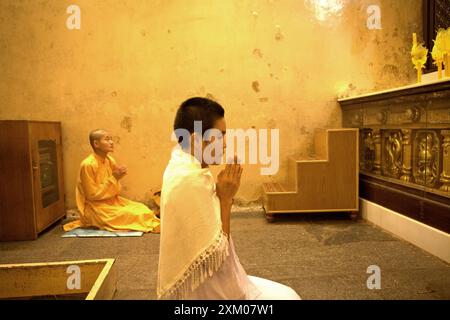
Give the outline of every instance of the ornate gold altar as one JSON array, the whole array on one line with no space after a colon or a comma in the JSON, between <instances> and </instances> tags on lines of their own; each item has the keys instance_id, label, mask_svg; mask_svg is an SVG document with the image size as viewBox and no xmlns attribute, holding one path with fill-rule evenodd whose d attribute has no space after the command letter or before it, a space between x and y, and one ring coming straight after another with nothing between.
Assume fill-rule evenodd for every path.
<instances>
[{"instance_id":1,"label":"ornate gold altar","mask_svg":"<svg viewBox=\"0 0 450 320\"><path fill-rule=\"evenodd\" d=\"M343 127L360 128L360 197L376 203L443 231L450 233L450 78L445 80L419 85L415 85L361 96L339 100L343 113Z\"/></svg>"}]
</instances>

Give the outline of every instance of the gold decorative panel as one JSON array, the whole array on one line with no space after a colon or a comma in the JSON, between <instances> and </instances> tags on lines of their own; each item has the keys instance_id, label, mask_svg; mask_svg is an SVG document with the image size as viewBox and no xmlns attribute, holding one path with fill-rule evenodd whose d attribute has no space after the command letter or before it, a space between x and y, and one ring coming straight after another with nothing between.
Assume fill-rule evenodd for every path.
<instances>
[{"instance_id":1,"label":"gold decorative panel","mask_svg":"<svg viewBox=\"0 0 450 320\"><path fill-rule=\"evenodd\" d=\"M384 181L450 198L450 80L444 80L433 84L411 87L352 98L339 100L343 110L343 127L358 127L360 131L360 172Z\"/></svg>"},{"instance_id":2,"label":"gold decorative panel","mask_svg":"<svg viewBox=\"0 0 450 320\"><path fill-rule=\"evenodd\" d=\"M402 139L402 135L400 130L384 130L382 136L383 136L382 145L382 165L381 170L383 175L386 176L396 178L400 178L402 172L403 160Z\"/></svg>"},{"instance_id":3,"label":"gold decorative panel","mask_svg":"<svg viewBox=\"0 0 450 320\"><path fill-rule=\"evenodd\" d=\"M440 140L436 131L426 130L419 130L415 133L414 146L413 169L413 175L416 183L424 185L432 188L437 187L437 183L439 182L440 166L440 153L441 145Z\"/></svg>"},{"instance_id":4,"label":"gold decorative panel","mask_svg":"<svg viewBox=\"0 0 450 320\"><path fill-rule=\"evenodd\" d=\"M361 162L360 166L361 170L370 171L374 171L375 159L375 141L373 131L369 129L361 130L360 132L362 136L360 138L362 142L360 145L362 150L360 156Z\"/></svg>"}]
</instances>

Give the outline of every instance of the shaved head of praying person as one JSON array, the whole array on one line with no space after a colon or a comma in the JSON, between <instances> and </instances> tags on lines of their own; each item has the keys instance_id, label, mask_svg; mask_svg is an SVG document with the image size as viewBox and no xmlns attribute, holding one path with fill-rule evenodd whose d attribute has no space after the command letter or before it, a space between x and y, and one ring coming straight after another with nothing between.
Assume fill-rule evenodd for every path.
<instances>
[{"instance_id":1,"label":"shaved head of praying person","mask_svg":"<svg viewBox=\"0 0 450 320\"><path fill-rule=\"evenodd\" d=\"M110 154L114 149L114 143L112 135L108 131L101 129L97 129L90 132L89 139L93 152L81 162L76 190L76 198L77 206L80 212L80 219L64 225L64 230L67 231L80 227L85 228L96 228L109 231L138 231L154 233L160 233L160 220L156 216L153 211L143 204L129 200L121 196L121 186L120 181L127 175L128 169L124 166L118 165L114 158Z\"/></svg>"},{"instance_id":2,"label":"shaved head of praying person","mask_svg":"<svg viewBox=\"0 0 450 320\"><path fill-rule=\"evenodd\" d=\"M273 300L277 299L288 300L300 299L296 292L287 286L268 280L247 275L235 251L230 228L230 217L233 200L240 186L243 170L237 158L229 160L215 181L209 168L209 164L219 164L226 147L225 140L226 129L225 110L219 103L206 98L196 97L184 101L178 109L173 126L175 137L178 143L172 151L171 158L164 173L161 195L161 233L157 291L158 299L216 300ZM212 144L216 144L216 148L210 148Z\"/></svg>"}]
</instances>

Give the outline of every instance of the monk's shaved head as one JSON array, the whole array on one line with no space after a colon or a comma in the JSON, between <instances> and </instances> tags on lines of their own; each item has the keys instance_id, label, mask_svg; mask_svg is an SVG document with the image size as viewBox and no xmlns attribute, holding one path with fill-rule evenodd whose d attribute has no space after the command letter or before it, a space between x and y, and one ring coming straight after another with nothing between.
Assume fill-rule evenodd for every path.
<instances>
[{"instance_id":1,"label":"monk's shaved head","mask_svg":"<svg viewBox=\"0 0 450 320\"><path fill-rule=\"evenodd\" d=\"M99 140L106 134L107 134L107 131L103 129L96 129L92 131L91 131L89 135L89 140L91 145L94 150L95 148L94 141Z\"/></svg>"}]
</instances>

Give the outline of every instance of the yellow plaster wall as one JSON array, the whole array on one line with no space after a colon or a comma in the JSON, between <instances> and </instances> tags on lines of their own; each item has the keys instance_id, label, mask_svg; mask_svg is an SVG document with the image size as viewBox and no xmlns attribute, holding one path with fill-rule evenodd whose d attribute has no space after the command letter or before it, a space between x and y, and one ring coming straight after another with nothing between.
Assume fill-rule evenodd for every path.
<instances>
[{"instance_id":1,"label":"yellow plaster wall","mask_svg":"<svg viewBox=\"0 0 450 320\"><path fill-rule=\"evenodd\" d=\"M162 174L170 155L170 134L176 107L190 96L208 96L216 99L226 108L226 118L229 128L280 128L280 179L286 175L286 157L294 153L310 152L314 127L340 127L342 113L335 99L339 93L355 94L408 84L414 81L415 73L410 63L411 32L417 32L421 39L422 23L422 0L347 0L341 17L318 25L312 12L306 9L303 0L260 0L256 1L230 0L51 0L1 0L0 9L0 119L54 120L63 122L64 168L68 208L74 207L74 191L79 163L91 151L86 137L90 130L97 127L106 128L112 132L116 141L115 157L129 168L129 174L123 181L125 196L146 202L152 193L160 188ZM246 165L239 197L245 200L255 200L261 195L260 184L272 178L259 176L259 167ZM380 5L383 30L367 30L367 7L372 4ZM76 3L81 9L81 30L66 29L67 7Z\"/></svg>"}]
</instances>

